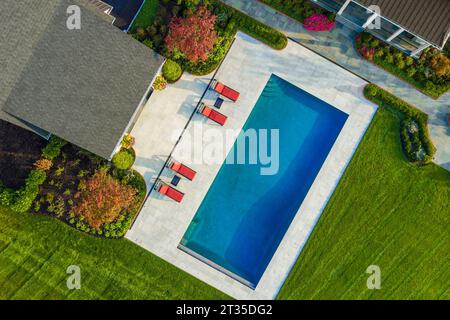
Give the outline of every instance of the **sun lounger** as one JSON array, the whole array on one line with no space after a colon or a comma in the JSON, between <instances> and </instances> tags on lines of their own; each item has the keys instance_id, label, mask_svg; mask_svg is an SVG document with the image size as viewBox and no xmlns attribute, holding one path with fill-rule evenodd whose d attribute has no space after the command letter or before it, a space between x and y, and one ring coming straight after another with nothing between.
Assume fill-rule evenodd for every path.
<instances>
[{"instance_id":1,"label":"sun lounger","mask_svg":"<svg viewBox=\"0 0 450 320\"><path fill-rule=\"evenodd\" d=\"M221 95L233 101L237 101L240 95L240 93L236 91L216 80L214 80L211 85L212 88Z\"/></svg>"},{"instance_id":2,"label":"sun lounger","mask_svg":"<svg viewBox=\"0 0 450 320\"><path fill-rule=\"evenodd\" d=\"M200 113L211 120L223 126L226 122L227 121L227 117L224 115L218 112L207 106L202 103L200 106L198 113L199 112Z\"/></svg>"},{"instance_id":3,"label":"sun lounger","mask_svg":"<svg viewBox=\"0 0 450 320\"><path fill-rule=\"evenodd\" d=\"M183 164L172 159L168 162L168 167L175 172L186 178L191 181L195 178L196 174L196 171L195 171Z\"/></svg>"},{"instance_id":4,"label":"sun lounger","mask_svg":"<svg viewBox=\"0 0 450 320\"><path fill-rule=\"evenodd\" d=\"M175 201L179 203L183 200L184 195L185 194L181 192L172 187L165 183L159 180L155 185L155 189L161 194L166 196Z\"/></svg>"}]
</instances>

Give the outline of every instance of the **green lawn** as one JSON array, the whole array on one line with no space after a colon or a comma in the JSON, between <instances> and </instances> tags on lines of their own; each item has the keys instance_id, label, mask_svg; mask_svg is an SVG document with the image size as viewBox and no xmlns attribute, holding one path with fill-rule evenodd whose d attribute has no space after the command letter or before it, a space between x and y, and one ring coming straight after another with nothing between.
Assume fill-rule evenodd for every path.
<instances>
[{"instance_id":1,"label":"green lawn","mask_svg":"<svg viewBox=\"0 0 450 320\"><path fill-rule=\"evenodd\" d=\"M145 0L145 1L138 15L134 21L132 26L129 30L133 30L139 27L141 27L145 28L152 24L156 16L158 8L159 0Z\"/></svg>"},{"instance_id":2,"label":"green lawn","mask_svg":"<svg viewBox=\"0 0 450 320\"><path fill-rule=\"evenodd\" d=\"M0 299L220 299L229 297L174 267L127 240L114 240L96 239L81 233L53 218L14 213L0 208ZM81 290L68 290L66 286L66 268L73 264L81 267Z\"/></svg>"},{"instance_id":3,"label":"green lawn","mask_svg":"<svg viewBox=\"0 0 450 320\"><path fill-rule=\"evenodd\" d=\"M450 245L449 236L450 214L450 173L434 164L420 168L406 162L402 153L399 136L399 119L390 111L380 109L357 152L287 280L279 295L281 299L450 299ZM378 265L381 269L381 290L367 290L365 269L370 265Z\"/></svg>"},{"instance_id":4,"label":"green lawn","mask_svg":"<svg viewBox=\"0 0 450 320\"><path fill-rule=\"evenodd\" d=\"M369 130L280 294L279 299L365 299L450 298L450 271L448 265L450 258L450 244L448 236L450 197L450 173L435 165L419 168L405 161L399 141L399 119L391 111L381 110L377 114ZM15 214L0 208L0 298L29 298L62 299L67 298L96 299L100 298L123 299L197 299L228 298L224 295L126 240L100 240L87 236L52 218ZM72 264L80 265L82 273L82 290L70 291L66 288L66 267ZM366 268L373 264L380 266L382 274L382 290L374 291L366 289Z\"/></svg>"}]
</instances>

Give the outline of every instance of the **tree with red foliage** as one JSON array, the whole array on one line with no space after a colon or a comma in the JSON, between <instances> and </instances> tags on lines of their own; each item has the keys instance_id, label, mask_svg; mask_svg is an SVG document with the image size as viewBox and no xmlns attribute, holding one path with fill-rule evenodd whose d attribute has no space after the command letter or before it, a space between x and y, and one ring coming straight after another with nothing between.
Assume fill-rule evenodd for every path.
<instances>
[{"instance_id":1,"label":"tree with red foliage","mask_svg":"<svg viewBox=\"0 0 450 320\"><path fill-rule=\"evenodd\" d=\"M165 41L166 46L171 54L176 49L183 53L188 60L195 63L201 60L207 60L208 54L212 52L214 44L217 38L217 35L214 29L216 18L205 6L201 6L196 13L184 18L176 17L172 18L169 27L169 31Z\"/></svg>"},{"instance_id":2,"label":"tree with red foliage","mask_svg":"<svg viewBox=\"0 0 450 320\"><path fill-rule=\"evenodd\" d=\"M84 217L86 222L93 228L97 229L105 223L109 223L114 222L122 211L126 209L132 204L137 191L133 188L122 184L113 178L104 170L100 170L90 178L84 181L84 186L77 196L80 200L78 204L73 208L75 213Z\"/></svg>"}]
</instances>

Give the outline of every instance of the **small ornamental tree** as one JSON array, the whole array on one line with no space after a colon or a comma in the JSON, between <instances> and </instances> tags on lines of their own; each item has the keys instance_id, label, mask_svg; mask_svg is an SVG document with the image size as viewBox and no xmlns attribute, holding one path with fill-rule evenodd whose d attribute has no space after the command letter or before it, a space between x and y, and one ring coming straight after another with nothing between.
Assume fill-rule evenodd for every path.
<instances>
[{"instance_id":1,"label":"small ornamental tree","mask_svg":"<svg viewBox=\"0 0 450 320\"><path fill-rule=\"evenodd\" d=\"M196 13L185 18L176 17L172 18L169 27L169 31L165 41L166 47L171 54L176 49L183 53L188 60L195 63L201 60L207 60L208 54L212 52L214 44L217 38L217 35L214 29L216 18L206 7L203 6L198 9Z\"/></svg>"},{"instance_id":2,"label":"small ornamental tree","mask_svg":"<svg viewBox=\"0 0 450 320\"><path fill-rule=\"evenodd\" d=\"M446 57L443 53L439 53L431 58L431 64L432 68L436 74L440 77L442 77L450 75L450 59Z\"/></svg>"},{"instance_id":3,"label":"small ornamental tree","mask_svg":"<svg viewBox=\"0 0 450 320\"><path fill-rule=\"evenodd\" d=\"M48 171L52 166L53 164L52 160L47 159L43 158L38 160L34 163L34 167L38 170L44 171Z\"/></svg>"},{"instance_id":4,"label":"small ornamental tree","mask_svg":"<svg viewBox=\"0 0 450 320\"><path fill-rule=\"evenodd\" d=\"M115 221L123 210L127 209L132 204L137 191L133 188L122 184L113 178L104 170L100 170L84 182L85 186L81 192L76 195L80 202L74 208L74 212L78 215L82 216L89 225L93 228L98 229L105 223L111 223Z\"/></svg>"}]
</instances>

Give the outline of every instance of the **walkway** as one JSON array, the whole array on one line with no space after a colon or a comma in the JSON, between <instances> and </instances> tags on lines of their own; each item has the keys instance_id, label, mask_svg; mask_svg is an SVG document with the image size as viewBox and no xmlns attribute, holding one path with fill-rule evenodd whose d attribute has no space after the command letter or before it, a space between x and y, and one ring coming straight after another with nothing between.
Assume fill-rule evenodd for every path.
<instances>
[{"instance_id":1,"label":"walkway","mask_svg":"<svg viewBox=\"0 0 450 320\"><path fill-rule=\"evenodd\" d=\"M308 32L300 23L269 7L256 0L223 0L223 2L240 10L260 21L283 32L289 37L331 60L345 68L378 85L416 106L429 115L429 126L432 139L437 148L435 162L450 171L450 130L447 125L446 115L450 113L450 92L443 96L438 100L432 99L401 80L370 63L360 58L354 47L354 32L346 27L340 24L332 32L322 33Z\"/></svg>"}]
</instances>

